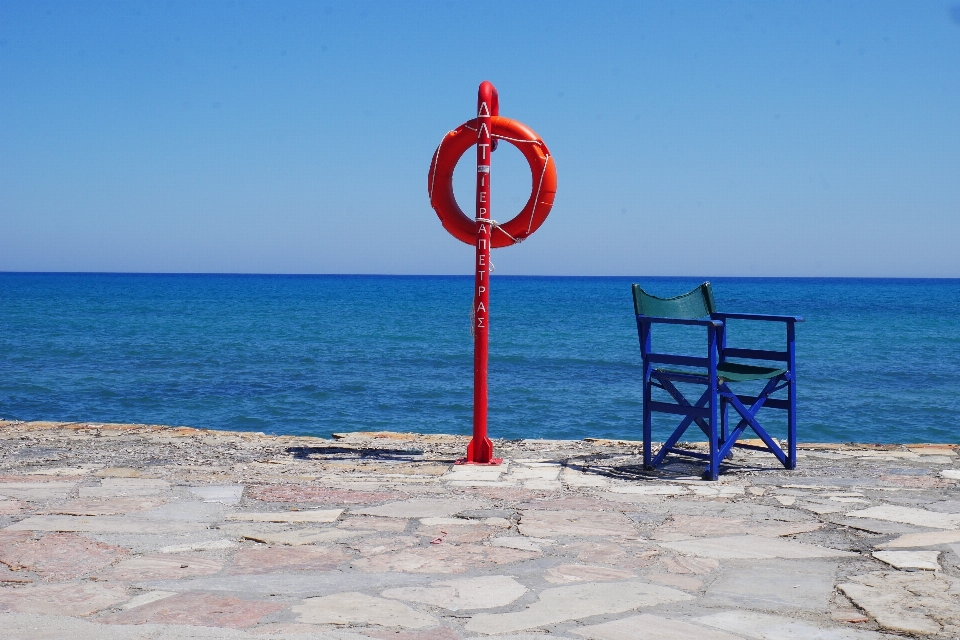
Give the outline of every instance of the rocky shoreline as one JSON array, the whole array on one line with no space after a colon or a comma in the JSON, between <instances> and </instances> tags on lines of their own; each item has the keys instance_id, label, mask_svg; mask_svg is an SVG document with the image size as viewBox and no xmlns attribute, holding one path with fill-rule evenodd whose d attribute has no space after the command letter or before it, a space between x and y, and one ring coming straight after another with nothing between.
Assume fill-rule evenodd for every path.
<instances>
[{"instance_id":1,"label":"rocky shoreline","mask_svg":"<svg viewBox=\"0 0 960 640\"><path fill-rule=\"evenodd\" d=\"M720 483L699 481L699 466L678 460L653 474L642 471L639 442L590 439L579 441L494 441L503 466L454 466L466 445L466 437L393 433L341 433L332 440L147 425L0 421L0 626L10 638L243 638L258 636L309 638L427 640L487 637L619 640L623 638L877 638L910 635L938 638L960 637L960 464L957 445L803 444L797 471L782 470L772 456L740 451L726 463Z\"/></svg>"}]
</instances>

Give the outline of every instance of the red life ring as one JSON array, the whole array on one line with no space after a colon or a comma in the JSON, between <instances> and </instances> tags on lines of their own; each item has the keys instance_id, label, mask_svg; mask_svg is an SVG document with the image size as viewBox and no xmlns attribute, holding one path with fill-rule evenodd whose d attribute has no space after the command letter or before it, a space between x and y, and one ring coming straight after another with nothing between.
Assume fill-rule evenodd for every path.
<instances>
[{"instance_id":1,"label":"red life ring","mask_svg":"<svg viewBox=\"0 0 960 640\"><path fill-rule=\"evenodd\" d=\"M557 181L555 165L543 140L532 130L520 122L503 117L493 116L491 129L492 139L510 142L524 155L530 167L532 179L532 193L525 206L517 216L503 224L493 223L491 248L499 248L521 242L539 228L547 217L554 203ZM476 219L466 216L456 201L453 189L453 172L461 156L478 141L476 119L467 122L445 136L434 155L428 175L428 188L431 204L446 230L464 243L474 245L476 240Z\"/></svg>"}]
</instances>

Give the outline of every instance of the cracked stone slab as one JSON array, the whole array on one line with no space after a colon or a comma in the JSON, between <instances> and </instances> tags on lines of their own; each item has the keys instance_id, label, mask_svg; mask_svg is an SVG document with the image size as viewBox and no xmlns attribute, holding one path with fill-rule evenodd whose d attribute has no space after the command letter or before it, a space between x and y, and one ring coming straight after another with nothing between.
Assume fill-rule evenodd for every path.
<instances>
[{"instance_id":1,"label":"cracked stone slab","mask_svg":"<svg viewBox=\"0 0 960 640\"><path fill-rule=\"evenodd\" d=\"M937 531L922 533L918 533L903 535L889 542L877 545L878 548L902 548L935 546L947 544L952 544L960 542L960 531L949 531Z\"/></svg>"},{"instance_id":2,"label":"cracked stone slab","mask_svg":"<svg viewBox=\"0 0 960 640\"><path fill-rule=\"evenodd\" d=\"M343 513L343 509L332 509L330 510L313 510L278 512L244 512L226 515L226 520L231 521L266 522L271 523L332 523Z\"/></svg>"},{"instance_id":3,"label":"cracked stone slab","mask_svg":"<svg viewBox=\"0 0 960 640\"><path fill-rule=\"evenodd\" d=\"M399 498L401 494L391 491L372 492L312 486L290 485L259 485L247 488L247 495L254 499L266 502L353 505L373 504Z\"/></svg>"},{"instance_id":4,"label":"cracked stone slab","mask_svg":"<svg viewBox=\"0 0 960 640\"><path fill-rule=\"evenodd\" d=\"M77 584L71 583L30 585L14 589L0 589L0 611L12 611L57 616L87 616L129 600L126 588L121 585L85 582Z\"/></svg>"},{"instance_id":5,"label":"cracked stone slab","mask_svg":"<svg viewBox=\"0 0 960 640\"><path fill-rule=\"evenodd\" d=\"M77 482L1 482L0 487L0 495L20 500L38 502L38 501L59 500L65 499L77 486Z\"/></svg>"},{"instance_id":6,"label":"cracked stone slab","mask_svg":"<svg viewBox=\"0 0 960 640\"><path fill-rule=\"evenodd\" d=\"M240 594L259 597L280 596L299 599L321 595L329 595L349 591L378 591L388 588L426 585L437 580L436 576L390 573L375 574L339 571L324 572L278 572L274 573L217 575L192 579L169 581L157 581L142 585L158 590L179 592L201 591L225 594Z\"/></svg>"},{"instance_id":7,"label":"cracked stone slab","mask_svg":"<svg viewBox=\"0 0 960 640\"><path fill-rule=\"evenodd\" d=\"M748 535L713 538L706 538L660 543L660 546L685 554L718 559L763 559L786 558L817 558L855 556L852 552L837 550L819 546L772 538Z\"/></svg>"},{"instance_id":8,"label":"cracked stone slab","mask_svg":"<svg viewBox=\"0 0 960 640\"><path fill-rule=\"evenodd\" d=\"M703 515L690 515L676 514L654 530L652 539L668 541L696 537L711 537L742 534L749 534L770 537L779 537L814 531L823 526L818 522L787 522L766 520L759 522L738 518Z\"/></svg>"},{"instance_id":9,"label":"cracked stone slab","mask_svg":"<svg viewBox=\"0 0 960 640\"><path fill-rule=\"evenodd\" d=\"M845 515L849 517L868 518L898 522L924 527L940 529L960 529L960 514L949 514L930 511L923 509L888 504L847 513Z\"/></svg>"},{"instance_id":10,"label":"cracked stone slab","mask_svg":"<svg viewBox=\"0 0 960 640\"><path fill-rule=\"evenodd\" d=\"M590 640L636 640L640 638L647 640L689 640L693 638L700 640L741 640L737 637L724 632L678 620L670 619L648 614L642 614L609 622L572 629L571 633L586 637Z\"/></svg>"},{"instance_id":11,"label":"cracked stone slab","mask_svg":"<svg viewBox=\"0 0 960 640\"><path fill-rule=\"evenodd\" d=\"M374 531L348 530L333 528L307 528L301 529L271 532L272 531L251 531L244 533L240 533L240 537L251 540L271 545L283 545L292 546L311 545L324 542L334 542L375 533Z\"/></svg>"},{"instance_id":12,"label":"cracked stone slab","mask_svg":"<svg viewBox=\"0 0 960 640\"><path fill-rule=\"evenodd\" d=\"M228 572L232 574L260 574L297 571L331 571L353 558L342 549L334 546L285 546L281 547L253 548L240 549L234 556Z\"/></svg>"},{"instance_id":13,"label":"cracked stone slab","mask_svg":"<svg viewBox=\"0 0 960 640\"><path fill-rule=\"evenodd\" d=\"M777 560L776 562L766 561L732 561L724 564L724 571L707 589L704 604L713 607L729 607L774 612L784 612L792 610L804 610L814 612L826 611L834 590L835 578L838 566L836 562L824 561L813 561Z\"/></svg>"},{"instance_id":14,"label":"cracked stone slab","mask_svg":"<svg viewBox=\"0 0 960 640\"><path fill-rule=\"evenodd\" d=\"M122 609L127 610L137 608L178 594L176 592L155 590L146 592L131 599L121 606Z\"/></svg>"},{"instance_id":15,"label":"cracked stone slab","mask_svg":"<svg viewBox=\"0 0 960 640\"><path fill-rule=\"evenodd\" d=\"M285 608L284 604L203 593L182 593L102 618L97 621L105 624L128 625L157 624L202 626L207 627L222 627L240 629L253 626L263 617Z\"/></svg>"},{"instance_id":16,"label":"cracked stone slab","mask_svg":"<svg viewBox=\"0 0 960 640\"><path fill-rule=\"evenodd\" d=\"M563 564L550 569L543 575L546 581L555 584L562 584L580 582L621 581L636 578L636 574L632 571L608 567L573 564Z\"/></svg>"},{"instance_id":17,"label":"cracked stone slab","mask_svg":"<svg viewBox=\"0 0 960 640\"><path fill-rule=\"evenodd\" d=\"M879 560L898 569L915 569L933 571L938 571L942 568L939 563L939 551L875 551L872 555Z\"/></svg>"},{"instance_id":18,"label":"cracked stone slab","mask_svg":"<svg viewBox=\"0 0 960 640\"><path fill-rule=\"evenodd\" d=\"M538 552L542 551L542 546L553 544L553 540L538 538L530 538L522 536L500 536L490 540L488 544L492 546Z\"/></svg>"},{"instance_id":19,"label":"cracked stone slab","mask_svg":"<svg viewBox=\"0 0 960 640\"><path fill-rule=\"evenodd\" d=\"M141 497L159 495L167 492L170 487L169 482L160 479L138 478L102 478L99 486L89 487L80 487L79 492L80 498Z\"/></svg>"},{"instance_id":20,"label":"cracked stone slab","mask_svg":"<svg viewBox=\"0 0 960 640\"><path fill-rule=\"evenodd\" d=\"M438 625L438 620L432 616L420 612L396 600L374 597L357 592L346 592L327 596L323 596L305 599L302 604L293 606L291 610L299 615L297 621L310 624L335 624L339 625L358 624L368 624L389 627L399 627L417 629Z\"/></svg>"},{"instance_id":21,"label":"cracked stone slab","mask_svg":"<svg viewBox=\"0 0 960 640\"><path fill-rule=\"evenodd\" d=\"M692 600L693 596L675 589L638 581L627 582L591 583L550 588L541 592L537 601L522 611L506 613L476 615L465 625L468 631L489 635L515 632L597 615L620 613L643 606L654 606L662 604Z\"/></svg>"},{"instance_id":22,"label":"cracked stone slab","mask_svg":"<svg viewBox=\"0 0 960 640\"><path fill-rule=\"evenodd\" d=\"M943 624L955 624L960 618L960 591L956 590L956 580L925 571L899 572L875 572L850 578L851 582L839 584L838 588L858 606L875 618L880 627L896 632L926 635L939 633Z\"/></svg>"},{"instance_id":23,"label":"cracked stone slab","mask_svg":"<svg viewBox=\"0 0 960 640\"><path fill-rule=\"evenodd\" d=\"M127 549L95 541L84 536L71 533L55 533L44 536L38 540L28 539L16 544L4 546L0 551L0 561L15 571L27 570L35 572L46 578L59 581L79 577L106 567L127 555Z\"/></svg>"},{"instance_id":24,"label":"cracked stone slab","mask_svg":"<svg viewBox=\"0 0 960 640\"><path fill-rule=\"evenodd\" d=\"M691 621L701 625L721 629L745 638L760 640L882 640L887 637L875 632L838 627L823 627L801 620L786 617L747 611L729 611L695 618Z\"/></svg>"},{"instance_id":25,"label":"cracked stone slab","mask_svg":"<svg viewBox=\"0 0 960 640\"><path fill-rule=\"evenodd\" d=\"M437 573L437 574L462 573L472 569L488 568L500 565L539 557L540 553L504 548L494 548L480 545L464 544L457 546L441 544L424 547L417 547L360 558L353 562L352 566L363 571L372 572Z\"/></svg>"},{"instance_id":26,"label":"cracked stone slab","mask_svg":"<svg viewBox=\"0 0 960 640\"><path fill-rule=\"evenodd\" d=\"M220 560L196 556L188 556L169 554L151 554L123 560L110 570L99 574L98 578L106 580L139 582L154 580L173 580L213 574L220 572L224 563Z\"/></svg>"},{"instance_id":27,"label":"cracked stone slab","mask_svg":"<svg viewBox=\"0 0 960 640\"><path fill-rule=\"evenodd\" d=\"M213 502L231 505L238 504L242 497L244 489L244 485L207 485L201 486L188 487L188 491L192 494L201 498L206 502Z\"/></svg>"},{"instance_id":28,"label":"cracked stone slab","mask_svg":"<svg viewBox=\"0 0 960 640\"><path fill-rule=\"evenodd\" d=\"M117 515L149 510L163 505L168 499L160 497L121 497L117 498L86 498L69 501L63 504L49 508L41 512L40 515L61 515L84 516Z\"/></svg>"},{"instance_id":29,"label":"cracked stone slab","mask_svg":"<svg viewBox=\"0 0 960 640\"><path fill-rule=\"evenodd\" d=\"M562 510L554 511L529 510L523 512L519 526L520 534L537 538L550 538L558 536L600 536L636 538L638 534L631 519L619 512Z\"/></svg>"},{"instance_id":30,"label":"cracked stone slab","mask_svg":"<svg viewBox=\"0 0 960 640\"><path fill-rule=\"evenodd\" d=\"M527 592L527 588L518 582L513 577L502 575L493 575L444 581L435 583L429 587L413 587L389 589L382 593L382 597L432 605L452 610L468 610L494 608L508 605Z\"/></svg>"},{"instance_id":31,"label":"cracked stone slab","mask_svg":"<svg viewBox=\"0 0 960 640\"><path fill-rule=\"evenodd\" d=\"M51 515L47 516L35 516L28 518L6 528L7 530L102 533L106 534L139 533L149 534L166 533L179 533L205 530L209 528L206 523L182 521L171 521L119 516L68 516Z\"/></svg>"},{"instance_id":32,"label":"cracked stone slab","mask_svg":"<svg viewBox=\"0 0 960 640\"><path fill-rule=\"evenodd\" d=\"M467 510L488 508L491 504L484 500L465 498L414 498L407 500L390 503L381 506L358 509L351 509L351 514L358 515L366 515L408 519L413 518L448 517Z\"/></svg>"}]
</instances>

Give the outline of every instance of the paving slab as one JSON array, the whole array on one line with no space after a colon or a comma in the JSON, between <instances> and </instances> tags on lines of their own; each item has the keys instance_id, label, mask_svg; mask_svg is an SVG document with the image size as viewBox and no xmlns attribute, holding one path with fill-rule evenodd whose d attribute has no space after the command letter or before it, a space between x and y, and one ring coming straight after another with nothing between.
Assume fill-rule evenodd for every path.
<instances>
[{"instance_id":1,"label":"paving slab","mask_svg":"<svg viewBox=\"0 0 960 640\"><path fill-rule=\"evenodd\" d=\"M240 537L270 545L287 545L291 546L310 545L319 543L346 540L375 533L374 531L346 530L335 528L305 528L273 532L249 531L240 533Z\"/></svg>"},{"instance_id":2,"label":"paving slab","mask_svg":"<svg viewBox=\"0 0 960 640\"><path fill-rule=\"evenodd\" d=\"M281 547L243 548L236 552L228 569L229 574L260 574L295 571L332 571L353 557L337 546L283 546Z\"/></svg>"},{"instance_id":3,"label":"paving slab","mask_svg":"<svg viewBox=\"0 0 960 640\"><path fill-rule=\"evenodd\" d=\"M879 560L898 569L913 569L934 571L938 571L942 568L939 563L939 551L875 551L872 555Z\"/></svg>"},{"instance_id":4,"label":"paving slab","mask_svg":"<svg viewBox=\"0 0 960 640\"><path fill-rule=\"evenodd\" d=\"M146 511L160 506L166 502L168 498L158 497L120 497L118 498L85 498L73 500L43 510L40 515L63 515L86 516L115 515Z\"/></svg>"},{"instance_id":5,"label":"paving slab","mask_svg":"<svg viewBox=\"0 0 960 640\"><path fill-rule=\"evenodd\" d=\"M960 618L960 592L956 589L954 580L928 571L902 572L884 572L880 571L851 577L849 582L839 584L838 588L858 606L876 619L881 628L896 632L923 635L938 634L945 625L955 625Z\"/></svg>"},{"instance_id":6,"label":"paving slab","mask_svg":"<svg viewBox=\"0 0 960 640\"><path fill-rule=\"evenodd\" d=\"M0 589L0 611L11 611L58 616L87 616L129 600L126 587L121 585L86 582L77 584L71 583L29 585L12 589Z\"/></svg>"},{"instance_id":7,"label":"paving slab","mask_svg":"<svg viewBox=\"0 0 960 640\"><path fill-rule=\"evenodd\" d=\"M571 629L571 633L593 640L636 640L641 637L647 640L690 640L694 637L698 640L742 640L737 636L683 621L646 614L641 614L604 623Z\"/></svg>"},{"instance_id":8,"label":"paving slab","mask_svg":"<svg viewBox=\"0 0 960 640\"><path fill-rule=\"evenodd\" d=\"M408 500L390 503L376 507L371 507L359 509L351 509L350 513L356 515L367 515L397 518L413 518L450 517L467 510L487 508L491 505L486 500L463 498L413 498Z\"/></svg>"},{"instance_id":9,"label":"paving slab","mask_svg":"<svg viewBox=\"0 0 960 640\"><path fill-rule=\"evenodd\" d=\"M541 556L535 552L471 544L453 545L441 544L405 549L399 551L383 553L368 557L363 557L352 562L352 566L363 571L372 572L394 571L408 573L430 573L434 574L463 573L470 570L488 568L532 559Z\"/></svg>"},{"instance_id":10,"label":"paving slab","mask_svg":"<svg viewBox=\"0 0 960 640\"><path fill-rule=\"evenodd\" d=\"M165 591L155 590L146 592L132 598L120 607L125 610L134 609L178 594L172 591Z\"/></svg>"},{"instance_id":11,"label":"paving slab","mask_svg":"<svg viewBox=\"0 0 960 640\"><path fill-rule=\"evenodd\" d=\"M734 608L773 612L799 611L826 612L833 593L838 566L836 562L804 560L779 560L775 561L730 561L724 563L722 574L708 586L705 598L701 601L705 606Z\"/></svg>"},{"instance_id":12,"label":"paving slab","mask_svg":"<svg viewBox=\"0 0 960 640\"><path fill-rule=\"evenodd\" d=\"M103 617L98 620L101 624L131 625L154 624L167 624L233 628L240 629L252 626L265 616L285 608L284 604L203 593L183 593L115 614Z\"/></svg>"},{"instance_id":13,"label":"paving slab","mask_svg":"<svg viewBox=\"0 0 960 640\"><path fill-rule=\"evenodd\" d=\"M95 541L87 537L71 533L55 533L43 536L39 539L27 539L15 544L9 544L0 548L0 561L15 571L31 571L51 580L66 580L86 575L109 565L125 557L128 551L124 548Z\"/></svg>"},{"instance_id":14,"label":"paving slab","mask_svg":"<svg viewBox=\"0 0 960 640\"><path fill-rule=\"evenodd\" d=\"M222 568L224 564L222 560L193 555L161 554L151 554L122 560L109 570L98 573L98 579L104 580L138 582L157 580L176 580L218 573Z\"/></svg>"},{"instance_id":15,"label":"paving slab","mask_svg":"<svg viewBox=\"0 0 960 640\"><path fill-rule=\"evenodd\" d=\"M540 594L538 600L522 611L506 613L484 614L475 615L466 625L466 630L487 635L509 633L542 627L566 621L599 615L620 613L644 606L652 606L694 599L689 594L670 588L638 581L627 582L589 583L545 589Z\"/></svg>"},{"instance_id":16,"label":"paving slab","mask_svg":"<svg viewBox=\"0 0 960 640\"><path fill-rule=\"evenodd\" d=\"M651 582L681 589L687 591L700 591L705 583L701 580L688 575L683 575L672 573L655 573L643 575L645 579Z\"/></svg>"},{"instance_id":17,"label":"paving slab","mask_svg":"<svg viewBox=\"0 0 960 640\"><path fill-rule=\"evenodd\" d=\"M523 512L519 525L519 530L522 535L538 538L550 538L562 536L601 536L634 538L639 535L631 519L619 512L606 512L566 510L554 511L529 510Z\"/></svg>"},{"instance_id":18,"label":"paving slab","mask_svg":"<svg viewBox=\"0 0 960 640\"><path fill-rule=\"evenodd\" d=\"M291 608L298 615L297 621L312 624L363 624L418 629L438 625L438 620L432 616L420 612L396 600L374 597L358 592L348 592L305 599L302 603Z\"/></svg>"},{"instance_id":19,"label":"paving slab","mask_svg":"<svg viewBox=\"0 0 960 640\"><path fill-rule=\"evenodd\" d=\"M138 478L103 478L98 486L85 486L79 488L79 497L84 498L140 497L161 495L168 492L170 486L169 482L160 479Z\"/></svg>"},{"instance_id":20,"label":"paving slab","mask_svg":"<svg viewBox=\"0 0 960 640\"><path fill-rule=\"evenodd\" d=\"M246 494L253 499L269 502L315 504L358 505L374 504L394 500L403 495L393 491L366 491L348 490L316 486L307 486L292 484L283 484L279 485L259 485L248 487Z\"/></svg>"},{"instance_id":21,"label":"paving slab","mask_svg":"<svg viewBox=\"0 0 960 640\"><path fill-rule=\"evenodd\" d=\"M382 597L432 605L455 611L495 608L509 605L529 590L510 576L500 575L493 575L436 582L431 587L413 587L389 589L382 593Z\"/></svg>"},{"instance_id":22,"label":"paving slab","mask_svg":"<svg viewBox=\"0 0 960 640\"><path fill-rule=\"evenodd\" d=\"M226 515L226 520L233 521L264 522L279 523L327 523L334 522L343 513L343 509L334 509L330 510L317 510L274 512L243 512Z\"/></svg>"},{"instance_id":23,"label":"paving slab","mask_svg":"<svg viewBox=\"0 0 960 640\"><path fill-rule=\"evenodd\" d=\"M0 496L27 501L39 502L65 499L77 486L77 482L36 482L23 481L19 482L0 482Z\"/></svg>"},{"instance_id":24,"label":"paving slab","mask_svg":"<svg viewBox=\"0 0 960 640\"><path fill-rule=\"evenodd\" d=\"M201 498L206 502L213 502L231 505L238 504L242 497L244 489L244 485L208 485L204 486L189 487L188 491L192 494Z\"/></svg>"},{"instance_id":25,"label":"paving slab","mask_svg":"<svg viewBox=\"0 0 960 640\"><path fill-rule=\"evenodd\" d=\"M960 529L960 514L947 514L915 508L896 505L882 505L846 513L847 517L870 518L880 520L887 520L924 527L943 529Z\"/></svg>"},{"instance_id":26,"label":"paving slab","mask_svg":"<svg viewBox=\"0 0 960 640\"><path fill-rule=\"evenodd\" d=\"M759 522L750 519L703 515L677 515L673 516L655 529L651 538L659 540L672 540L696 537L711 537L741 534L749 534L770 537L781 537L814 531L822 527L820 522L789 522L766 520Z\"/></svg>"},{"instance_id":27,"label":"paving slab","mask_svg":"<svg viewBox=\"0 0 960 640\"><path fill-rule=\"evenodd\" d=\"M762 559L785 558L817 558L851 556L858 555L851 552L832 549L825 547L772 538L748 535L713 538L703 538L672 542L662 542L660 546L685 554L718 559Z\"/></svg>"},{"instance_id":28,"label":"paving slab","mask_svg":"<svg viewBox=\"0 0 960 640\"><path fill-rule=\"evenodd\" d=\"M814 624L805 620L747 611L731 611L693 618L694 623L723 630L745 638L761 640L881 640L885 637L872 631L850 629Z\"/></svg>"},{"instance_id":29,"label":"paving slab","mask_svg":"<svg viewBox=\"0 0 960 640\"><path fill-rule=\"evenodd\" d=\"M31 517L6 527L7 530L46 531L55 532L123 533L143 533L147 534L168 533L177 533L207 530L207 523L183 521L166 521L136 517L114 516L69 516L49 515Z\"/></svg>"},{"instance_id":30,"label":"paving slab","mask_svg":"<svg viewBox=\"0 0 960 640\"><path fill-rule=\"evenodd\" d=\"M574 564L563 564L550 569L544 574L544 578L548 583L561 584L581 582L620 581L632 579L637 577L635 572L630 570L599 566Z\"/></svg>"},{"instance_id":31,"label":"paving slab","mask_svg":"<svg viewBox=\"0 0 960 640\"><path fill-rule=\"evenodd\" d=\"M240 595L259 598L281 596L287 598L303 599L307 597L351 591L361 591L378 594L383 590L389 588L427 585L443 577L438 575L393 573L367 573L338 570L325 572L298 571L251 574L220 574L212 576L182 580L158 581L143 583L139 586L156 590L180 592L192 591Z\"/></svg>"},{"instance_id":32,"label":"paving slab","mask_svg":"<svg viewBox=\"0 0 960 640\"><path fill-rule=\"evenodd\" d=\"M929 528L916 526L890 521L879 520L871 518L859 518L853 517L831 516L823 519L829 522L839 525L859 530L882 535L896 535L926 532L932 530Z\"/></svg>"}]
</instances>

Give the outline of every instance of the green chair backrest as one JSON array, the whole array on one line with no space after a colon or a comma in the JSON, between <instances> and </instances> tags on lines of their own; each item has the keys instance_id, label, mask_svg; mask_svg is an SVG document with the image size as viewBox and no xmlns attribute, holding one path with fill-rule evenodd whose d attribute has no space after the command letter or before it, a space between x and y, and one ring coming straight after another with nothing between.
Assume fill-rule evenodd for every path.
<instances>
[{"instance_id":1,"label":"green chair backrest","mask_svg":"<svg viewBox=\"0 0 960 640\"><path fill-rule=\"evenodd\" d=\"M637 284L632 285L633 296L636 314L640 314L648 316L683 319L697 319L716 312L716 307L710 283L705 282L689 292L672 298L662 298L651 295L646 292Z\"/></svg>"}]
</instances>

